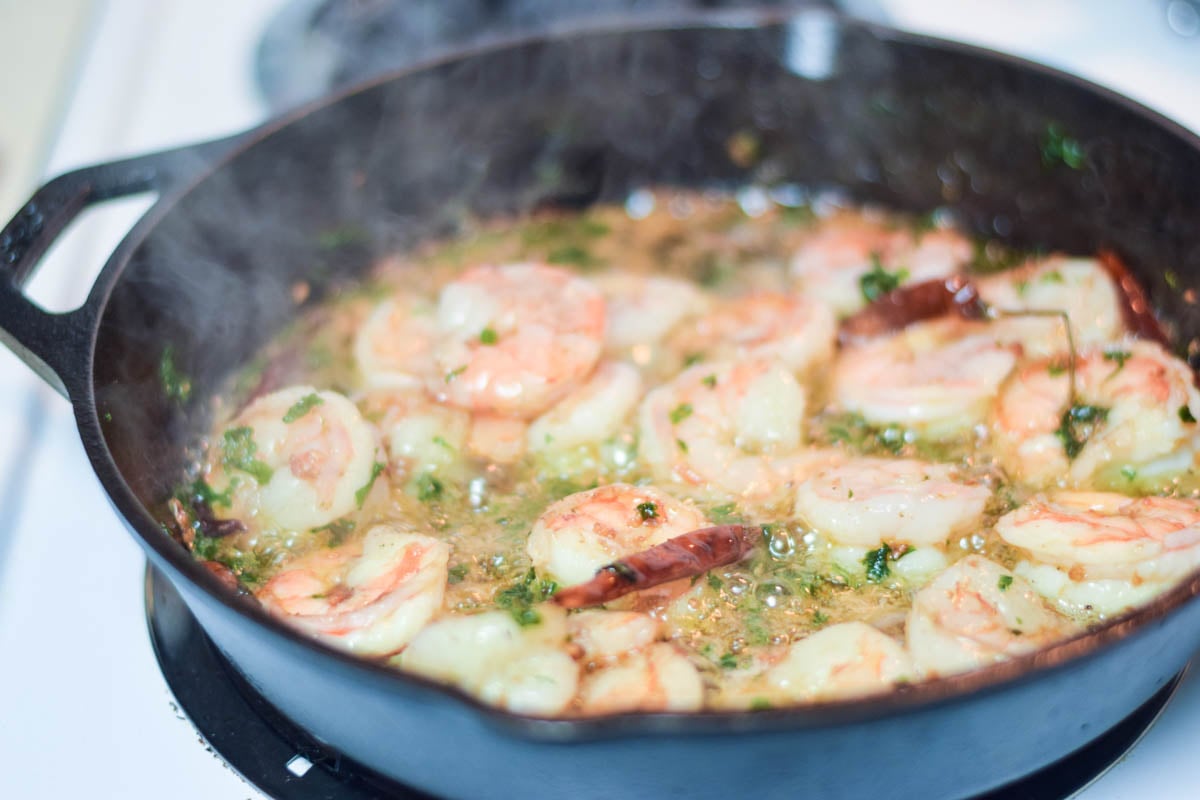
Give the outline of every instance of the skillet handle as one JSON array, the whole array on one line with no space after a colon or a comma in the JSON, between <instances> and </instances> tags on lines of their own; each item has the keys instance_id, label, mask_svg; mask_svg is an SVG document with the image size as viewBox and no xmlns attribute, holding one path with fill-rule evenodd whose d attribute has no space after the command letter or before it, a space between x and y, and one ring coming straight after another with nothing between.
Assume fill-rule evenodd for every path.
<instances>
[{"instance_id":1,"label":"skillet handle","mask_svg":"<svg viewBox=\"0 0 1200 800\"><path fill-rule=\"evenodd\" d=\"M30 301L22 291L49 247L77 216L88 207L107 200L149 192L163 193L196 175L235 145L242 136L227 138L78 169L55 178L37 190L0 233L0 342L11 350L56 391L69 398L76 388L85 388L90 379L91 339L104 299L94 288L81 307L65 313L49 313Z\"/></svg>"}]
</instances>

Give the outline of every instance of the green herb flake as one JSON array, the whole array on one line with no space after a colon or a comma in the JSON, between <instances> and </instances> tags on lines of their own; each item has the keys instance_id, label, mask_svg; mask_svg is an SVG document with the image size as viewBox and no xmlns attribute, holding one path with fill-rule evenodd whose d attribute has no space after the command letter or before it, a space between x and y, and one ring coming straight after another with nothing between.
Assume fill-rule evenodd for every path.
<instances>
[{"instance_id":1,"label":"green herb flake","mask_svg":"<svg viewBox=\"0 0 1200 800\"><path fill-rule=\"evenodd\" d=\"M730 502L712 508L709 512L710 519L719 524L742 521L742 518L738 511L736 503Z\"/></svg>"},{"instance_id":2,"label":"green herb flake","mask_svg":"<svg viewBox=\"0 0 1200 800\"><path fill-rule=\"evenodd\" d=\"M465 564L458 564L448 569L448 575L447 582L452 585L460 583L465 579L469 572L469 565Z\"/></svg>"},{"instance_id":3,"label":"green herb flake","mask_svg":"<svg viewBox=\"0 0 1200 800\"><path fill-rule=\"evenodd\" d=\"M703 353L690 353L685 356L683 363L683 367L690 367L703 361L705 357Z\"/></svg>"},{"instance_id":4,"label":"green herb flake","mask_svg":"<svg viewBox=\"0 0 1200 800\"><path fill-rule=\"evenodd\" d=\"M325 525L311 529L311 533L329 532L330 538L328 545L331 547L339 546L349 534L353 532L356 527L356 522L346 518L341 518Z\"/></svg>"},{"instance_id":5,"label":"green herb flake","mask_svg":"<svg viewBox=\"0 0 1200 800\"><path fill-rule=\"evenodd\" d=\"M1040 276L1039 281L1044 284L1063 284L1065 281L1061 273L1057 270L1051 270Z\"/></svg>"},{"instance_id":6,"label":"green herb flake","mask_svg":"<svg viewBox=\"0 0 1200 800\"><path fill-rule=\"evenodd\" d=\"M1179 287L1179 276L1175 271L1171 270L1164 271L1164 280L1170 290L1177 290Z\"/></svg>"},{"instance_id":7,"label":"green herb flake","mask_svg":"<svg viewBox=\"0 0 1200 800\"><path fill-rule=\"evenodd\" d=\"M890 553L890 548L885 542L878 549L869 551L862 562L866 569L867 580L872 583L879 583L890 575L890 569L887 563Z\"/></svg>"},{"instance_id":8,"label":"green herb flake","mask_svg":"<svg viewBox=\"0 0 1200 800\"><path fill-rule=\"evenodd\" d=\"M456 450L443 436L437 435L432 438L432 443L433 443L443 448L452 453Z\"/></svg>"},{"instance_id":9,"label":"green herb flake","mask_svg":"<svg viewBox=\"0 0 1200 800\"><path fill-rule=\"evenodd\" d=\"M1074 460L1082 450L1093 433L1107 418L1108 408L1083 404L1076 404L1063 412L1059 428L1054 432L1063 444L1064 450L1069 460Z\"/></svg>"},{"instance_id":10,"label":"green herb flake","mask_svg":"<svg viewBox=\"0 0 1200 800\"><path fill-rule=\"evenodd\" d=\"M908 270L902 268L894 272L889 272L883 267L878 253L871 253L872 269L860 277L859 284L862 295L867 303L872 303L881 297L898 288L909 275Z\"/></svg>"},{"instance_id":11,"label":"green herb flake","mask_svg":"<svg viewBox=\"0 0 1200 800\"><path fill-rule=\"evenodd\" d=\"M162 387L167 396L181 403L185 403L190 398L192 387L190 379L179 370L175 362L173 345L167 345L162 352L159 364L159 376Z\"/></svg>"},{"instance_id":12,"label":"green herb flake","mask_svg":"<svg viewBox=\"0 0 1200 800\"><path fill-rule=\"evenodd\" d=\"M1188 405L1181 405L1178 411L1178 415L1181 421L1188 424L1193 424L1198 421L1191 411Z\"/></svg>"},{"instance_id":13,"label":"green herb flake","mask_svg":"<svg viewBox=\"0 0 1200 800\"><path fill-rule=\"evenodd\" d=\"M812 617L813 623L818 626L826 624L830 618L828 615L819 610L814 610Z\"/></svg>"},{"instance_id":14,"label":"green herb flake","mask_svg":"<svg viewBox=\"0 0 1200 800\"><path fill-rule=\"evenodd\" d=\"M576 266L582 268L596 267L599 263L590 251L576 244L568 244L551 250L546 257L546 261L551 264Z\"/></svg>"},{"instance_id":15,"label":"green herb flake","mask_svg":"<svg viewBox=\"0 0 1200 800\"><path fill-rule=\"evenodd\" d=\"M738 658L732 653L725 653L719 658L718 663L722 669L731 670L738 668Z\"/></svg>"},{"instance_id":16,"label":"green herb flake","mask_svg":"<svg viewBox=\"0 0 1200 800\"><path fill-rule=\"evenodd\" d=\"M717 384L717 379L715 374L706 375L702 380L703 385L710 389L714 389Z\"/></svg>"},{"instance_id":17,"label":"green herb flake","mask_svg":"<svg viewBox=\"0 0 1200 800\"><path fill-rule=\"evenodd\" d=\"M523 627L540 623L542 617L531 607L537 603L552 597L559 587L555 581L545 581L538 579L535 569L530 568L520 581L496 593L494 600L498 607L509 611L515 621Z\"/></svg>"},{"instance_id":18,"label":"green herb flake","mask_svg":"<svg viewBox=\"0 0 1200 800\"><path fill-rule=\"evenodd\" d=\"M688 445L684 440L680 439L676 439L676 444L679 450L684 454L688 453Z\"/></svg>"},{"instance_id":19,"label":"green herb flake","mask_svg":"<svg viewBox=\"0 0 1200 800\"><path fill-rule=\"evenodd\" d=\"M1138 473L1137 469L1129 465L1125 465L1120 470L1120 474L1127 479L1126 480L1131 482L1135 480Z\"/></svg>"},{"instance_id":20,"label":"green herb flake","mask_svg":"<svg viewBox=\"0 0 1200 800\"><path fill-rule=\"evenodd\" d=\"M1006 592L1013 583L1013 576L1009 575L1003 575L999 577L997 585L998 589L1002 592Z\"/></svg>"},{"instance_id":21,"label":"green herb flake","mask_svg":"<svg viewBox=\"0 0 1200 800\"><path fill-rule=\"evenodd\" d=\"M643 522L649 521L655 519L659 516L657 505L653 502L647 501L637 505L636 509L640 517Z\"/></svg>"},{"instance_id":22,"label":"green herb flake","mask_svg":"<svg viewBox=\"0 0 1200 800\"><path fill-rule=\"evenodd\" d=\"M1086 154L1082 145L1079 140L1069 136L1056 124L1049 124L1047 128L1041 144L1041 154L1043 165L1050 166L1061 163L1071 169L1077 170L1082 168L1086 158Z\"/></svg>"},{"instance_id":23,"label":"green herb flake","mask_svg":"<svg viewBox=\"0 0 1200 800\"><path fill-rule=\"evenodd\" d=\"M1120 371L1124 366L1126 362L1132 355L1130 351L1122 350L1108 350L1103 353L1103 357L1105 361L1116 362L1117 367L1113 374Z\"/></svg>"},{"instance_id":24,"label":"green herb flake","mask_svg":"<svg viewBox=\"0 0 1200 800\"><path fill-rule=\"evenodd\" d=\"M706 580L709 587L717 591L721 590L724 586L724 583L720 577L713 572L708 572L706 576Z\"/></svg>"},{"instance_id":25,"label":"green herb flake","mask_svg":"<svg viewBox=\"0 0 1200 800\"><path fill-rule=\"evenodd\" d=\"M304 416L315 407L324 403L324 401L317 393L309 393L303 397L290 407L281 420L286 424L290 424L298 420Z\"/></svg>"},{"instance_id":26,"label":"green herb flake","mask_svg":"<svg viewBox=\"0 0 1200 800\"><path fill-rule=\"evenodd\" d=\"M241 471L250 475L261 485L268 483L273 475L273 469L264 462L255 458L257 447L253 439L253 429L246 426L228 429L223 435L223 450L222 463L224 467Z\"/></svg>"},{"instance_id":27,"label":"green herb flake","mask_svg":"<svg viewBox=\"0 0 1200 800\"><path fill-rule=\"evenodd\" d=\"M761 697L756 697L751 700L749 708L752 711L762 711L769 710L773 707L771 703L767 698Z\"/></svg>"},{"instance_id":28,"label":"green herb flake","mask_svg":"<svg viewBox=\"0 0 1200 800\"><path fill-rule=\"evenodd\" d=\"M482 330L479 335L479 340L481 344L490 346L494 345L498 342L499 336L495 329L488 327Z\"/></svg>"},{"instance_id":29,"label":"green herb flake","mask_svg":"<svg viewBox=\"0 0 1200 800\"><path fill-rule=\"evenodd\" d=\"M231 506L232 500L231 496L237 479L232 480L226 490L221 493L216 492L203 478L197 478L189 488L190 496L206 503L211 507L220 506L227 508Z\"/></svg>"},{"instance_id":30,"label":"green herb flake","mask_svg":"<svg viewBox=\"0 0 1200 800\"><path fill-rule=\"evenodd\" d=\"M1048 365L1047 370L1048 374L1052 377L1058 377L1067 372L1067 365L1058 361L1053 361Z\"/></svg>"},{"instance_id":31,"label":"green herb flake","mask_svg":"<svg viewBox=\"0 0 1200 800\"><path fill-rule=\"evenodd\" d=\"M429 502L438 500L442 497L444 490L444 485L432 473L424 472L416 479L417 497L422 502Z\"/></svg>"},{"instance_id":32,"label":"green herb flake","mask_svg":"<svg viewBox=\"0 0 1200 800\"><path fill-rule=\"evenodd\" d=\"M693 406L689 403L681 403L670 411L669 417L672 424L678 424L685 420L693 414Z\"/></svg>"},{"instance_id":33,"label":"green herb flake","mask_svg":"<svg viewBox=\"0 0 1200 800\"><path fill-rule=\"evenodd\" d=\"M467 365L463 365L449 372L445 376L445 383L450 383L467 369Z\"/></svg>"},{"instance_id":34,"label":"green herb flake","mask_svg":"<svg viewBox=\"0 0 1200 800\"><path fill-rule=\"evenodd\" d=\"M365 485L356 491L355 496L356 506L361 509L367 497L374 485L378 477L383 471L386 465L380 462L374 462L371 471L369 478Z\"/></svg>"}]
</instances>

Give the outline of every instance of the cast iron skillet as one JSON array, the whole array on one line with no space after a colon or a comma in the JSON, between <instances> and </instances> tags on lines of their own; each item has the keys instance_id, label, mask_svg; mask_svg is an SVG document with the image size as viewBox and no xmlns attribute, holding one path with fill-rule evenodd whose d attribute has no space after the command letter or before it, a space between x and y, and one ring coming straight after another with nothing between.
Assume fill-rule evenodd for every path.
<instances>
[{"instance_id":1,"label":"cast iron skillet","mask_svg":"<svg viewBox=\"0 0 1200 800\"><path fill-rule=\"evenodd\" d=\"M1108 729L1166 683L1200 644L1200 577L1087 635L979 672L913 686L880 698L753 713L621 715L597 720L536 720L491 710L452 690L362 662L314 644L268 618L255 604L228 593L165 533L155 512L180 478L194 435L207 424L206 398L296 313L291 287L306 281L311 305L358 277L377 256L431 235L453 232L467 214L489 215L620 200L633 188L649 185L736 187L750 183L840 187L848 196L914 212L947 205L965 228L1025 246L1085 253L1109 246L1131 264L1184 348L1200 330L1191 292L1200 263L1200 142L1173 124L1099 88L1013 59L807 12L794 17L703 17L657 28L596 31L481 50L361 87L234 139L81 170L48 183L0 235L0 338L72 402L87 453L112 502L155 565L173 581L204 629L251 683L299 725L370 768L428 791L458 797L956 797L984 791L1052 762ZM81 309L49 315L23 298L20 289L48 245L79 210L106 197L160 191L160 200L117 248ZM165 350L191 383L186 398L165 392L158 372ZM728 142L758 142L752 163L732 161Z\"/></svg>"}]
</instances>

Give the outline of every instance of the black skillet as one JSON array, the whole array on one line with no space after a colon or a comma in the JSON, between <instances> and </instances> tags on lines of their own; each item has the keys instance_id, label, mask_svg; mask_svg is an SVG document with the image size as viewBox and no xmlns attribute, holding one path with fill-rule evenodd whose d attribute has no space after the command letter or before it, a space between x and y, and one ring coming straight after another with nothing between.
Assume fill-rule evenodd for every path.
<instances>
[{"instance_id":1,"label":"black skillet","mask_svg":"<svg viewBox=\"0 0 1200 800\"><path fill-rule=\"evenodd\" d=\"M310 306L359 276L380 254L454 229L466 217L622 200L633 187L660 185L736 187L750 183L838 187L851 198L921 213L944 205L967 230L1024 246L1084 253L1110 247L1132 265L1185 352L1200 329L1191 292L1200 271L1200 141L1177 126L1100 88L1014 59L807 12L793 17L707 16L653 29L610 29L475 51L342 94L232 140L80 170L43 187L0 235L0 338L72 402L87 453L112 502L155 565L168 576L214 642L269 701L318 739L371 768L426 791L456 797L959 797L985 791L1056 760L1113 726L1163 686L1200 646L1200 577L1195 576L1144 608L1044 651L963 676L915 685L881 698L763 712L625 715L585 721L531 719L488 709L457 692L319 647L268 618L256 605L225 590L162 529L160 506L182 474L190 443L206 423L206 398L297 312L291 288L304 281ZM106 198L148 191L162 196L115 251L81 309L61 315L43 313L19 291L48 245L81 209ZM166 351L191 391L160 376Z\"/></svg>"}]
</instances>

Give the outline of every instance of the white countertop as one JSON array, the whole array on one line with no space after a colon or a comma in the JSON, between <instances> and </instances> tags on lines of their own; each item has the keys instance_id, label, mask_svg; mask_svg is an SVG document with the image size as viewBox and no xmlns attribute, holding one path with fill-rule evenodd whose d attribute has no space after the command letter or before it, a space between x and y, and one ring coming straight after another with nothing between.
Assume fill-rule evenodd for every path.
<instances>
[{"instance_id":1,"label":"white countertop","mask_svg":"<svg viewBox=\"0 0 1200 800\"><path fill-rule=\"evenodd\" d=\"M0 663L4 689L0 696L0 797L237 798L259 796L205 749L188 722L178 716L149 649L143 613L141 553L113 515L84 457L67 403L39 384L9 352L0 349ZM236 131L264 117L250 80L254 42L280 0L111 0L99 3L66 116L42 174ZM1133 0L1105 3L1103 16L1086 3L893 0L879 4L903 26L991 45L1067 68L1132 95L1200 131L1200 39L1178 37L1165 26L1165 2ZM1087 800L1196 798L1190 760L1200 739L1200 680L1193 674L1158 724L1132 755L1081 796ZM92 214L48 259L31 290L47 307L63 309L77 303L107 254L148 200Z\"/></svg>"}]
</instances>

